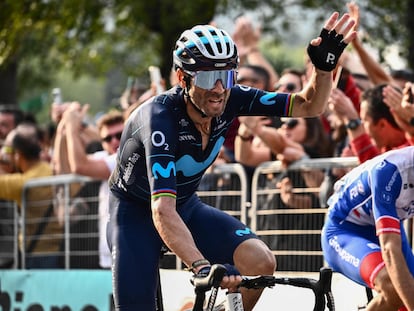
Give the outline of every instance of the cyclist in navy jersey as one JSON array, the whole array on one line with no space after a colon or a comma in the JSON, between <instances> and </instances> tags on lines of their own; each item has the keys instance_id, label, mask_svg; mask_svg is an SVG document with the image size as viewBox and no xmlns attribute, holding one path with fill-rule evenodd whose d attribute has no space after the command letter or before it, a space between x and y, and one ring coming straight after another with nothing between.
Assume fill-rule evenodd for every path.
<instances>
[{"instance_id":1,"label":"cyclist in navy jersey","mask_svg":"<svg viewBox=\"0 0 414 311\"><path fill-rule=\"evenodd\" d=\"M319 37L311 41L308 47L308 53L316 66L310 83L300 92L294 94L272 93L240 85L235 85L238 62L238 53L233 41L225 31L208 25L196 26L182 33L173 52L173 58L179 85L139 106L130 116L125 126L117 156L117 165L110 179L110 220L108 228L108 241L112 251L114 298L116 310L155 310L155 300L160 249L163 243L180 258L190 271L201 277L207 274L212 263L227 264L228 272L221 282L223 288L235 289L241 280L240 273L250 275L273 274L276 265L274 256L265 244L244 224L226 213L202 203L195 193L203 174L214 161L224 141L226 133L233 119L241 115L293 116L314 116L323 112L331 90L333 70L342 51L355 34L351 29L355 22L346 14L339 18L339 13L332 13ZM243 303L247 311L252 309L260 296L261 290L250 290L243 294Z\"/></svg>"},{"instance_id":2,"label":"cyclist in navy jersey","mask_svg":"<svg viewBox=\"0 0 414 311\"><path fill-rule=\"evenodd\" d=\"M414 217L414 147L411 146L387 152L363 163L351 171L335 184L335 191L328 201L329 207L328 217L322 232L322 248L327 263L336 271L341 273L359 284L372 288L378 293L368 305L366 310L414 310L414 256L406 235L402 221Z\"/></svg>"}]
</instances>

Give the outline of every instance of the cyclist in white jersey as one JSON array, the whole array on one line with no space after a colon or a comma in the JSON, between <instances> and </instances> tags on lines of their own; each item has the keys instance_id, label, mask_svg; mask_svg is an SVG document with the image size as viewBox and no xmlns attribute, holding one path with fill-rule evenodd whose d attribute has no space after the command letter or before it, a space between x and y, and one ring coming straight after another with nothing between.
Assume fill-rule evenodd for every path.
<instances>
[{"instance_id":1,"label":"cyclist in white jersey","mask_svg":"<svg viewBox=\"0 0 414 311\"><path fill-rule=\"evenodd\" d=\"M403 220L414 217L414 147L411 146L387 152L363 163L351 171L335 184L335 191L328 201L329 207L328 217L322 232L322 247L326 261L334 270L341 273L355 282L373 289L378 293L368 304L367 310L414 310L414 256L403 226Z\"/></svg>"}]
</instances>

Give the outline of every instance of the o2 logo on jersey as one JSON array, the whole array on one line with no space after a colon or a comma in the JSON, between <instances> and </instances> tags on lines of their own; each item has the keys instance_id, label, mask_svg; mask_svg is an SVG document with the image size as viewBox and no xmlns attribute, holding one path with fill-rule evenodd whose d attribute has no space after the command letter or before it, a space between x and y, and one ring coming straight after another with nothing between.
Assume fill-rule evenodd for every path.
<instances>
[{"instance_id":1,"label":"o2 logo on jersey","mask_svg":"<svg viewBox=\"0 0 414 311\"><path fill-rule=\"evenodd\" d=\"M154 131L151 135L151 140L152 144L156 147L163 147L164 150L169 150L169 146L166 142L165 136L163 132L159 131Z\"/></svg>"},{"instance_id":2,"label":"o2 logo on jersey","mask_svg":"<svg viewBox=\"0 0 414 311\"><path fill-rule=\"evenodd\" d=\"M174 162L170 161L165 168L159 163L154 163L152 167L152 173L155 179L158 179L159 177L160 176L164 178L167 178L171 176L176 176L176 168Z\"/></svg>"}]
</instances>

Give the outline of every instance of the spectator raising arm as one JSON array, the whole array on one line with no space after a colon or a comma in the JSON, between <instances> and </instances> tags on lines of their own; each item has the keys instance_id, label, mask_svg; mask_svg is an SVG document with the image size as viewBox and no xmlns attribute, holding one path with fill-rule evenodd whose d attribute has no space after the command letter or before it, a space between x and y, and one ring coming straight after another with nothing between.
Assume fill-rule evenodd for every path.
<instances>
[{"instance_id":1,"label":"spectator raising arm","mask_svg":"<svg viewBox=\"0 0 414 311\"><path fill-rule=\"evenodd\" d=\"M399 127L406 133L406 137L412 146L414 143L414 113L413 90L413 83L407 82L404 88L402 95L394 88L390 86L386 86L383 90L384 98L384 102L390 109Z\"/></svg>"},{"instance_id":2,"label":"spectator raising arm","mask_svg":"<svg viewBox=\"0 0 414 311\"><path fill-rule=\"evenodd\" d=\"M261 52L258 46L261 36L261 32L259 28L254 28L254 27L250 19L245 16L242 16L236 19L234 32L232 36L237 46L242 65L245 64L256 65L260 66L264 68L268 71L270 77L268 86L265 88L269 90L275 85L278 80L278 75L276 71L272 65L264 56Z\"/></svg>"},{"instance_id":3,"label":"spectator raising arm","mask_svg":"<svg viewBox=\"0 0 414 311\"><path fill-rule=\"evenodd\" d=\"M384 69L369 53L363 45L362 41L360 40L358 36L355 36L354 40L351 42L353 47L357 53L365 70L367 73L369 80L371 80L374 85L377 85L387 83L393 83L393 79ZM353 1L347 4L348 9L351 16L355 21L354 31L358 31L360 20L359 8L357 4Z\"/></svg>"}]
</instances>

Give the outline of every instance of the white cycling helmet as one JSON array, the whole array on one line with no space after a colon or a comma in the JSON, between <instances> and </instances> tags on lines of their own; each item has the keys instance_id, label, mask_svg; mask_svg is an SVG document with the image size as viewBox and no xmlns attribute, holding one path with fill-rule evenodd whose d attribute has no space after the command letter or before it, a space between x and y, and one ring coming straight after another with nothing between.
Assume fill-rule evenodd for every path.
<instances>
[{"instance_id":1,"label":"white cycling helmet","mask_svg":"<svg viewBox=\"0 0 414 311\"><path fill-rule=\"evenodd\" d=\"M184 31L177 41L173 54L173 59L175 67L191 72L200 71L237 69L239 59L237 49L230 35L225 31L209 25L198 25L188 30Z\"/></svg>"}]
</instances>

